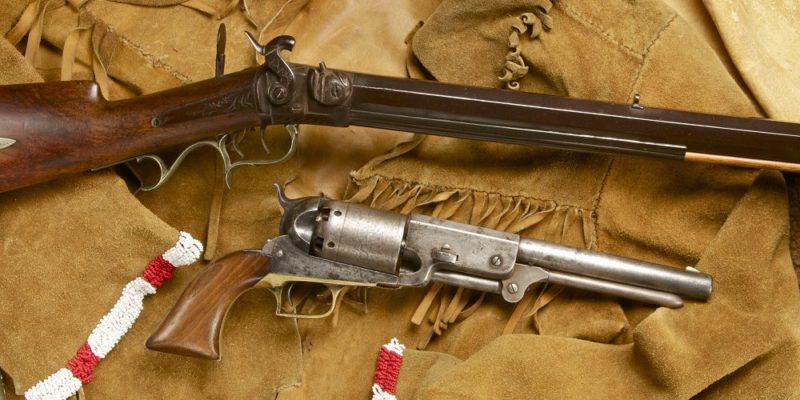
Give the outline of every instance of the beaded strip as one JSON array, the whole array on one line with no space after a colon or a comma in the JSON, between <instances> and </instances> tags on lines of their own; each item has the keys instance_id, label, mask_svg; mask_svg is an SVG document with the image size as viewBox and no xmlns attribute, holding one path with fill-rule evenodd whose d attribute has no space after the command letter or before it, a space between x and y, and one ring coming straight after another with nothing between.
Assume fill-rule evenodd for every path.
<instances>
[{"instance_id":1,"label":"beaded strip","mask_svg":"<svg viewBox=\"0 0 800 400\"><path fill-rule=\"evenodd\" d=\"M382 346L379 355L372 388L373 393L372 400L397 400L395 394L403 357L405 346L399 342L397 338L393 338L390 342Z\"/></svg>"},{"instance_id":2,"label":"beaded strip","mask_svg":"<svg viewBox=\"0 0 800 400\"><path fill-rule=\"evenodd\" d=\"M181 232L176 244L160 256L150 261L141 275L128 283L123 289L120 297L108 313L102 318L72 359L67 362L66 366L33 386L25 392L25 399L30 400L64 400L75 394L83 385L92 381L94 368L110 352L133 325L143 309L143 300L145 296L155 293L161 285L172 277L175 268L189 265L198 260L204 250L202 244L185 232Z\"/></svg>"}]
</instances>

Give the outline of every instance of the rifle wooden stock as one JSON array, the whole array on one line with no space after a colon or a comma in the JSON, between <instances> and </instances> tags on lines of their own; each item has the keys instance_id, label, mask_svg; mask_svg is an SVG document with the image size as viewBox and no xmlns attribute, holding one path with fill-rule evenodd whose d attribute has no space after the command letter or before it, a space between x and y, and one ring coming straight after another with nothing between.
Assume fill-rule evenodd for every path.
<instances>
[{"instance_id":1,"label":"rifle wooden stock","mask_svg":"<svg viewBox=\"0 0 800 400\"><path fill-rule=\"evenodd\" d=\"M253 91L254 78L260 69L255 68L236 73L128 100L109 102L103 99L96 84L89 81L73 81L38 84L13 85L0 87L0 138L12 139L14 143L0 151L0 193L5 191L112 164L138 156L159 151L184 143L188 143L225 131L260 125L261 120L254 102L253 107L236 109L232 107L216 112L212 108L215 100L224 106L224 100L239 98ZM185 121L157 128L153 117L193 103L203 106Z\"/></svg>"},{"instance_id":2,"label":"rifle wooden stock","mask_svg":"<svg viewBox=\"0 0 800 400\"><path fill-rule=\"evenodd\" d=\"M250 250L235 252L211 263L198 274L185 290L175 305L146 343L147 348L158 351L215 360L220 360L220 338L226 314L231 306L240 295L251 289L271 271L271 259L258 251Z\"/></svg>"}]
</instances>

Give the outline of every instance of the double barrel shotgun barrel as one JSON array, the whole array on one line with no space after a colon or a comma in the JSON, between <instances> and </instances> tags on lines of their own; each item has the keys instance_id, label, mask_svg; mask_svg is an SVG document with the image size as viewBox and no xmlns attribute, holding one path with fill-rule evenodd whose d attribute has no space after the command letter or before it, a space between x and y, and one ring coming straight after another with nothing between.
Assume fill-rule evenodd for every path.
<instances>
[{"instance_id":1,"label":"double barrel shotgun barrel","mask_svg":"<svg viewBox=\"0 0 800 400\"><path fill-rule=\"evenodd\" d=\"M471 87L429 81L384 77L326 68L323 62L317 67L288 63L280 53L293 48L295 41L291 36L279 36L262 46L248 33L252 45L265 59L264 65L224 75L224 29L218 37L217 77L154 94L118 101L104 101L95 82L75 81L0 86L0 193L72 174L132 160L153 159L161 169L161 180L142 189L154 189L169 177L179 161L191 150L207 144L222 153L228 185L231 170L240 165L268 164L286 160L294 149L298 124L337 126L356 125L469 139L538 146L577 151L626 154L800 172L800 125L785 122L657 109L642 106L636 96L632 104L623 105L498 89ZM237 146L234 131L277 124L288 126L292 139L291 151L282 158L232 161L228 148ZM170 168L155 153L181 145L190 145Z\"/></svg>"}]
</instances>

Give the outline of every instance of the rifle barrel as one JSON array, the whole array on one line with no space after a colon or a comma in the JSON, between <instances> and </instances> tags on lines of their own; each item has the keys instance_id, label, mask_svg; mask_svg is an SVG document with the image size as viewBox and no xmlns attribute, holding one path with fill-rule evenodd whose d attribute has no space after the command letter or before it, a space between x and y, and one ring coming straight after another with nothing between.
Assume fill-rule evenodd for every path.
<instances>
[{"instance_id":1,"label":"rifle barrel","mask_svg":"<svg viewBox=\"0 0 800 400\"><path fill-rule=\"evenodd\" d=\"M644 107L636 103L625 105L508 90L461 86L428 81L402 79L354 73L350 124L496 142L533 145L570 150L604 153L619 153L795 171L800 171L800 124L753 118L744 118Z\"/></svg>"}]
</instances>

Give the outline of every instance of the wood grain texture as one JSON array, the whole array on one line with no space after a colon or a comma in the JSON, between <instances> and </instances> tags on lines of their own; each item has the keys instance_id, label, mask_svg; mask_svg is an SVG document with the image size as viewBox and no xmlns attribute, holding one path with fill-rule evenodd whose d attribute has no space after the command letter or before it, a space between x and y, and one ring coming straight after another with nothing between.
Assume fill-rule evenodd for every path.
<instances>
[{"instance_id":1,"label":"wood grain texture","mask_svg":"<svg viewBox=\"0 0 800 400\"><path fill-rule=\"evenodd\" d=\"M226 315L230 307L240 295L251 289L270 272L271 259L259 251L251 250L243 250L228 255L211 263L198 274L185 290L174 306L146 343L148 349L181 355L217 360L221 358L220 347L220 339Z\"/></svg>"},{"instance_id":2,"label":"wood grain texture","mask_svg":"<svg viewBox=\"0 0 800 400\"><path fill-rule=\"evenodd\" d=\"M734 166L738 167L762 169L771 169L788 172L800 173L800 164L765 160L707 154L687 152L685 158L686 161Z\"/></svg>"},{"instance_id":3,"label":"wood grain texture","mask_svg":"<svg viewBox=\"0 0 800 400\"><path fill-rule=\"evenodd\" d=\"M155 127L151 123L154 117L193 104L220 104L220 97L245 94L255 91L254 83L260 68L255 68L161 92L122 101L107 102L103 99L96 84L89 81L73 81L2 86L0 90L0 137L13 140L14 144L0 150L0 192L9 190L108 165L140 155L154 153L184 143L189 143L226 131L259 125L261 120L256 106L199 114L191 120Z\"/></svg>"}]
</instances>

